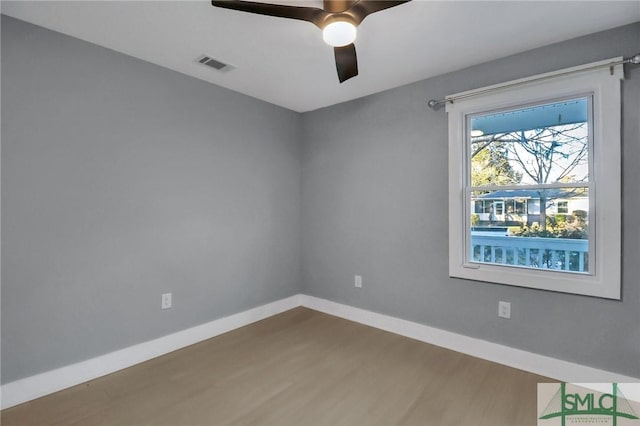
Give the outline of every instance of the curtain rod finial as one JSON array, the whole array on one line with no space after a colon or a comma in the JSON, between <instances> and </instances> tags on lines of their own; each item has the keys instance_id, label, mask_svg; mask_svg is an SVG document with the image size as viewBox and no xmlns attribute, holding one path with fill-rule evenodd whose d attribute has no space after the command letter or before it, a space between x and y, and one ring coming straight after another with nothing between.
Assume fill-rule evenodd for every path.
<instances>
[{"instance_id":1,"label":"curtain rod finial","mask_svg":"<svg viewBox=\"0 0 640 426\"><path fill-rule=\"evenodd\" d=\"M429 108L433 108L432 109L436 108L439 104L440 103L436 100L433 99L429 100L427 104Z\"/></svg>"}]
</instances>

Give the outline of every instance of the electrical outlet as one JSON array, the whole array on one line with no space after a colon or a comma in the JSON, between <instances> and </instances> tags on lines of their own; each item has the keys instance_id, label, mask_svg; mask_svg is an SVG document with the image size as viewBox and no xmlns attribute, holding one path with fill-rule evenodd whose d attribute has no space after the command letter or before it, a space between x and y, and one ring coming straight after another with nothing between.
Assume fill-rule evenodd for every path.
<instances>
[{"instance_id":1,"label":"electrical outlet","mask_svg":"<svg viewBox=\"0 0 640 426\"><path fill-rule=\"evenodd\" d=\"M355 275L354 284L356 288L362 288L362 276L358 275Z\"/></svg>"},{"instance_id":2,"label":"electrical outlet","mask_svg":"<svg viewBox=\"0 0 640 426\"><path fill-rule=\"evenodd\" d=\"M511 318L511 303L502 301L499 301L499 307L498 316L502 318L509 319Z\"/></svg>"},{"instance_id":3,"label":"electrical outlet","mask_svg":"<svg viewBox=\"0 0 640 426\"><path fill-rule=\"evenodd\" d=\"M172 307L172 293L166 293L162 294L161 304L161 308L163 309L167 309Z\"/></svg>"}]
</instances>

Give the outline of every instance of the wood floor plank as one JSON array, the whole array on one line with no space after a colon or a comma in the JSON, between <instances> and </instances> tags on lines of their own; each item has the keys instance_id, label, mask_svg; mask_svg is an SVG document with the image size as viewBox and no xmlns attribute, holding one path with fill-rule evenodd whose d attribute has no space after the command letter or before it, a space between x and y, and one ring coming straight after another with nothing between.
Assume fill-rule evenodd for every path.
<instances>
[{"instance_id":1,"label":"wood floor plank","mask_svg":"<svg viewBox=\"0 0 640 426\"><path fill-rule=\"evenodd\" d=\"M527 426L536 424L536 384L553 380L410 339L304 308L297 308L290 311L75 387L2 411L2 426L29 425L339 425Z\"/></svg>"}]
</instances>

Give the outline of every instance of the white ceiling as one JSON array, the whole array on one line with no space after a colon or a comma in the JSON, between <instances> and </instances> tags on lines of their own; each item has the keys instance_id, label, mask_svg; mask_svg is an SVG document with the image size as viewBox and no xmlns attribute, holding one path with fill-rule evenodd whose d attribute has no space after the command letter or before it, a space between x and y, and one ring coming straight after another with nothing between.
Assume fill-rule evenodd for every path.
<instances>
[{"instance_id":1,"label":"white ceiling","mask_svg":"<svg viewBox=\"0 0 640 426\"><path fill-rule=\"evenodd\" d=\"M360 26L356 43L360 75L342 84L338 83L332 49L323 43L321 31L311 23L245 13L212 7L209 1L67 1L1 1L1 9L4 14L64 33L299 112L313 110L544 45L630 23L640 21L640 0L616 2L610 1L422 1L418 0L370 15ZM203 54L233 65L235 69L222 73L196 63L196 59ZM295 1L287 4L321 7L321 1Z\"/></svg>"}]
</instances>

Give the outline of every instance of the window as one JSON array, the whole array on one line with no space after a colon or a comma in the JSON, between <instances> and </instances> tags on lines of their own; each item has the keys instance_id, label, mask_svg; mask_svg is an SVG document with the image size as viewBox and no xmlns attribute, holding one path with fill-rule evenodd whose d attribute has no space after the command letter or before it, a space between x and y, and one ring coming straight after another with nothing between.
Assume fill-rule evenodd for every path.
<instances>
[{"instance_id":1,"label":"window","mask_svg":"<svg viewBox=\"0 0 640 426\"><path fill-rule=\"evenodd\" d=\"M568 201L558 201L557 204L557 213L560 214L565 214L569 213L568 206Z\"/></svg>"},{"instance_id":2,"label":"window","mask_svg":"<svg viewBox=\"0 0 640 426\"><path fill-rule=\"evenodd\" d=\"M475 280L616 299L620 299L620 94L621 66L596 68L592 64L450 96L458 99L446 106L449 114L450 194L450 276Z\"/></svg>"}]
</instances>

